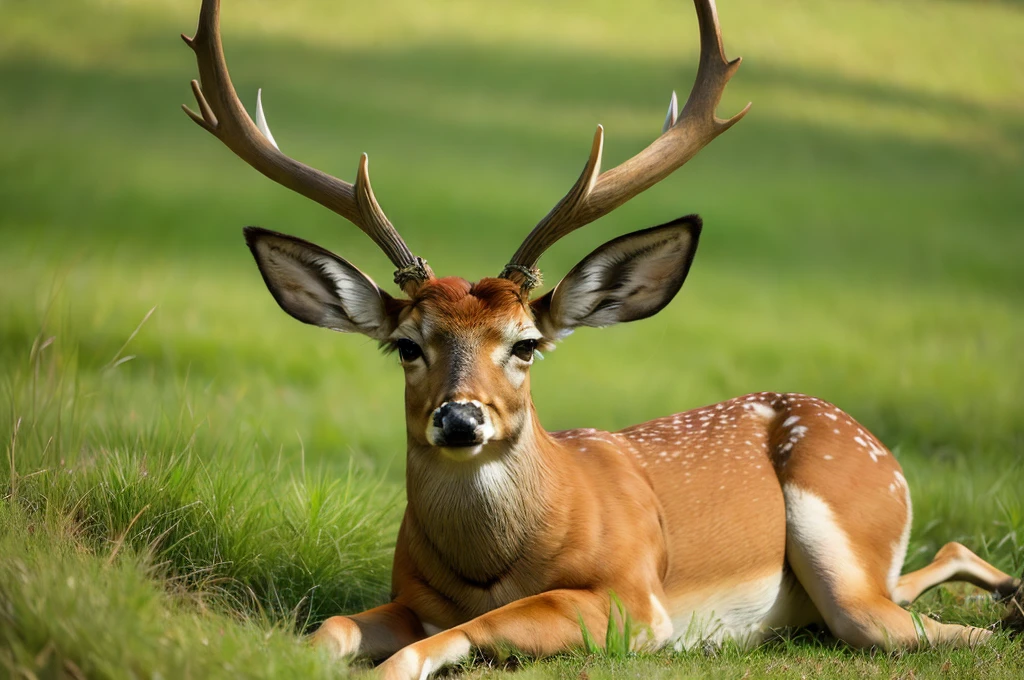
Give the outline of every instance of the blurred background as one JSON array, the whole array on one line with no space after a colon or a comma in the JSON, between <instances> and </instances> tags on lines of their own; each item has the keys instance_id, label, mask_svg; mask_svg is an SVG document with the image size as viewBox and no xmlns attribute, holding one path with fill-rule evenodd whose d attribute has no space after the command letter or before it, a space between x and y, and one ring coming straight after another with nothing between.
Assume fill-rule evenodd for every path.
<instances>
[{"instance_id":1,"label":"blurred background","mask_svg":"<svg viewBox=\"0 0 1024 680\"><path fill-rule=\"evenodd\" d=\"M693 270L677 300L655 318L610 329L578 331L533 369L535 401L548 430L584 426L613 429L756 390L805 391L843 406L899 454L919 502L912 561L920 562L936 540L1010 535L1022 526L1024 424L1024 7L1017 2L722 0L719 7L727 55L745 58L719 109L725 118L754 102L746 118L673 176L615 213L559 242L541 261L549 286L594 247L610 238L696 211L706 224ZM104 450L151 458L185 447L210 464L222 458L269 476L316 468L329 476L352 470L400 495L404 468L403 377L396 358L381 356L372 341L300 325L278 310L240 236L243 225L256 224L318 242L390 286L391 266L356 227L260 176L180 112L197 72L193 55L177 36L194 31L199 0L6 0L0 4L0 375L6 375L5 441L22 417L21 475L75 460L102 461ZM496 275L525 235L576 180L597 122L606 128L605 167L624 161L658 136L671 90L686 99L698 54L693 6L683 0L514 2L381 0L374 2L231 0L223 4L222 33L235 87L252 112L259 86L270 125L283 152L351 182L360 152L369 152L376 196L413 251L427 258L437 273L475 278ZM25 391L48 373L75 387L73 421L28 428L39 398ZM54 429L74 427L73 445L50 446Z\"/></svg>"},{"instance_id":2,"label":"blurred background","mask_svg":"<svg viewBox=\"0 0 1024 680\"><path fill-rule=\"evenodd\" d=\"M982 457L1000 448L1021 452L1024 429L1024 227L1024 51L1024 13L1016 2L727 2L719 7L727 54L745 58L719 109L727 117L752 100L749 116L671 178L600 222L561 241L541 263L552 285L581 257L606 239L694 211L707 225L692 275L677 300L654 320L575 335L534 370L536 401L548 429L585 426L612 428L760 389L807 391L838 402L891 443ZM390 285L390 266L368 239L348 223L255 173L180 112L196 72L193 56L176 35L194 31L198 2L84 0L64 3L5 2L0 52L0 120L7 131L0 161L0 347L4 361L17 361L45 320L73 331L83 372L106 364L151 307L157 309L126 350L137 358L121 369L140 418L187 375L190 391L201 392L230 427L265 429L273 448L303 439L309 458L345 465L352 456L399 474L404 446L401 371L367 340L300 326L282 313L267 294L241 238L242 225L257 224L317 241ZM686 98L695 68L697 33L691 5L683 1L620 2L225 2L222 33L236 89L250 108L261 86L268 120L286 154L352 181L359 153L369 152L376 196L410 245L441 274L475 278L496 274L530 228L570 188L585 160L595 124L607 127L606 168L627 159L657 136L671 90Z\"/></svg>"}]
</instances>

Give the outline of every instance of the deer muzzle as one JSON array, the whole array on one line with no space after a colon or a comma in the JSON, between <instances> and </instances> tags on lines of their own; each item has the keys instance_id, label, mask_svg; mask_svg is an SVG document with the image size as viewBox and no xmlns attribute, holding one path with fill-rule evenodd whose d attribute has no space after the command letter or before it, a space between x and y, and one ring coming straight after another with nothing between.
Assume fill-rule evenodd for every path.
<instances>
[{"instance_id":1,"label":"deer muzzle","mask_svg":"<svg viewBox=\"0 0 1024 680\"><path fill-rule=\"evenodd\" d=\"M451 449L480 448L494 436L494 429L486 410L481 403L475 400L446 401L431 414L427 431L427 439L434 446Z\"/></svg>"}]
</instances>

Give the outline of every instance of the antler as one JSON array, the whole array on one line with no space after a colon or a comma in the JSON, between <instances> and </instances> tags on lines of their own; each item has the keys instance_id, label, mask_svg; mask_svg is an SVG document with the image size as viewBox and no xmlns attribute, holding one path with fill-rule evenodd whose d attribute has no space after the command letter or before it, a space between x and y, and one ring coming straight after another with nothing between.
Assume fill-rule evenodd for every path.
<instances>
[{"instance_id":1,"label":"antler","mask_svg":"<svg viewBox=\"0 0 1024 680\"><path fill-rule=\"evenodd\" d=\"M182 39L195 52L202 86L194 79L191 84L201 115L183 105L184 111L198 124L216 137L245 162L272 180L317 202L353 223L368 235L384 252L396 267L395 282L408 291L433 276L424 259L414 256L383 212L373 194L368 174L368 159L366 153L361 156L354 185L299 162L281 153L266 124L260 94L257 99L257 124L253 122L238 98L230 79L219 33L220 0L203 0L196 35L191 39L182 33Z\"/></svg>"},{"instance_id":2,"label":"antler","mask_svg":"<svg viewBox=\"0 0 1024 680\"><path fill-rule=\"evenodd\" d=\"M705 146L741 119L749 109L750 105L728 120L720 119L714 114L727 83L739 66L741 58L730 61L725 57L714 0L694 0L698 18L700 39L700 58L695 82L681 115L677 115L677 98L673 91L662 135L641 152L620 165L602 173L600 168L604 137L603 127L599 125L593 140L590 156L580 177L570 190L529 234L500 276L519 282L526 290L540 284L540 274L535 265L543 253L554 243L569 233L600 218L660 181L687 162Z\"/></svg>"}]
</instances>

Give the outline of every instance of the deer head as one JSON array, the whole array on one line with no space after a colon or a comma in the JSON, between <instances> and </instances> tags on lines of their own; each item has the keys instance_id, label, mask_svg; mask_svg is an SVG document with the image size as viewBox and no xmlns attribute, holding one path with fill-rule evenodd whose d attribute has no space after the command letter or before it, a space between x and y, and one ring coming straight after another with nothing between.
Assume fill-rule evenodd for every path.
<instances>
[{"instance_id":1,"label":"deer head","mask_svg":"<svg viewBox=\"0 0 1024 680\"><path fill-rule=\"evenodd\" d=\"M405 372L409 450L436 451L449 458L468 459L487 451L498 452L528 436L542 436L530 397L529 370L537 350L547 348L580 326L600 327L649 317L668 305L689 272L702 224L695 215L616 238L589 254L546 295L530 299L541 278L537 264L544 251L563 236L603 216L672 173L745 114L747 109L725 121L714 115L725 86L740 62L725 59L714 4L697 0L701 53L695 85L681 112L673 93L661 136L634 157L609 170L601 172L604 129L598 126L583 173L567 194L531 232L498 276L471 283L460 278L436 278L424 259L414 256L381 210L370 187L366 155L362 155L354 186L283 155L267 126L259 97L255 124L237 98L228 73L219 36L219 1L204 0L195 38L183 37L196 53L202 84L191 82L201 113L184 110L242 159L267 176L339 213L369 235L396 266L395 281L406 296L394 298L348 261L301 239L254 227L245 229L246 239L269 290L282 308L299 321L339 331L363 333L398 355Z\"/></svg>"},{"instance_id":2,"label":"deer head","mask_svg":"<svg viewBox=\"0 0 1024 680\"><path fill-rule=\"evenodd\" d=\"M244 232L267 286L282 309L300 321L340 331L363 333L398 355L405 372L407 425L410 448L437 447L453 458L477 455L488 444L516 441L535 419L530 394L529 371L537 349L545 349L580 326L600 327L650 316L664 307L681 287L695 252L700 229L699 218L692 216L622 237L605 244L579 263L550 293L530 301L529 288L508 278L485 278L474 284L460 278L428 278L411 288L409 298L395 299L347 261L309 242L250 226Z\"/></svg>"}]
</instances>

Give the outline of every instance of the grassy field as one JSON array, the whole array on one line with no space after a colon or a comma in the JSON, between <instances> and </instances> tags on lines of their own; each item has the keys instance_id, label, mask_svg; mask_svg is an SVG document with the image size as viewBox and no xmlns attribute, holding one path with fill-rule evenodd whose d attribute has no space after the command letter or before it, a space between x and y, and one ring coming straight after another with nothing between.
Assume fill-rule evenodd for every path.
<instances>
[{"instance_id":1,"label":"grassy field","mask_svg":"<svg viewBox=\"0 0 1024 680\"><path fill-rule=\"evenodd\" d=\"M367 340L304 327L279 312L245 249L239 228L253 223L313 239L389 282L387 261L358 230L254 173L180 113L196 65L176 34L193 30L199 0L0 1L0 435L6 455L0 470L0 673L16 677L320 677L339 672L302 643L299 633L331 614L355 611L387 599L391 549L403 501L404 443L401 369ZM915 521L907 567L918 568L947 540L960 540L1006 571L1024 570L1024 50L1024 8L1017 2L720 0L727 52L746 60L722 102L725 116L754 101L750 115L678 173L627 207L560 242L542 262L552 283L590 249L613 236L698 211L706 222L700 252L682 295L655 319L601 331L581 330L533 370L535 401L548 429L591 426L611 429L760 389L804 391L831 400L853 414L895 449L914 493ZM576 179L597 122L607 127L606 165L625 159L657 135L670 90L688 90L697 53L693 9L683 0L489 3L225 0L223 32L236 86L248 105L262 86L268 119L284 152L342 177L353 178L359 152L370 152L376 195L411 246L442 274L495 275L529 229ZM1024 645L1001 634L984 650L895 655L853 652L824 637L800 632L746 653L732 649L623 658L572 656L521 665L516 677L1021 677ZM944 619L986 625L1000 618L1000 607L959 586L929 593L916 608ZM503 668L464 668L472 676L502 676Z\"/></svg>"}]
</instances>

